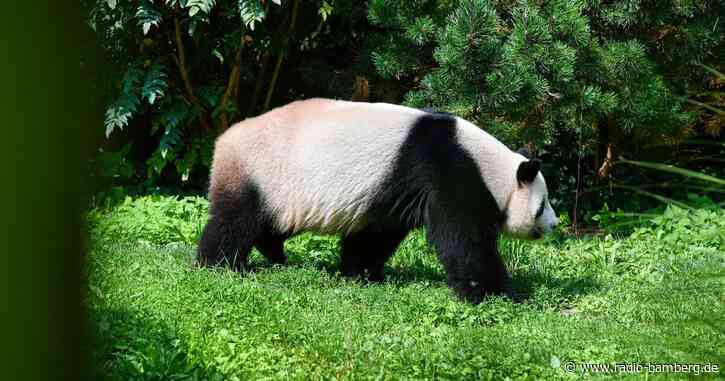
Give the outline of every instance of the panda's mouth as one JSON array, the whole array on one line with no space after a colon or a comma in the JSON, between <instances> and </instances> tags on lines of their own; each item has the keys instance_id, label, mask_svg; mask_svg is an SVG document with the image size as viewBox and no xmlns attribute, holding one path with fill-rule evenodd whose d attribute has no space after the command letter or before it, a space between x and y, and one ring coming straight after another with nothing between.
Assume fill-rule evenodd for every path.
<instances>
[{"instance_id":1,"label":"panda's mouth","mask_svg":"<svg viewBox=\"0 0 725 381\"><path fill-rule=\"evenodd\" d=\"M539 239L543 237L543 233L540 228L536 227L531 231L530 235L532 239Z\"/></svg>"}]
</instances>

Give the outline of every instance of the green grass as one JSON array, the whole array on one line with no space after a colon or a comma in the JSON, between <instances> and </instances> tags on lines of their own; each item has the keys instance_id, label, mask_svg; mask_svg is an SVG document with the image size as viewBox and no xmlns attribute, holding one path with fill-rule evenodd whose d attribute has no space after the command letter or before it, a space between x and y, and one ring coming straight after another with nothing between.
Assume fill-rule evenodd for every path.
<instances>
[{"instance_id":1,"label":"green grass","mask_svg":"<svg viewBox=\"0 0 725 381\"><path fill-rule=\"evenodd\" d=\"M725 212L716 211L687 212L673 208L651 226L636 230L630 237L574 240L556 237L544 242L501 241L501 250L516 282L516 289L530 296L522 305L494 297L475 307L455 299L444 282L444 274L420 231L410 235L386 268L387 281L381 284L364 284L339 277L337 238L306 234L288 241L285 248L290 261L289 266L269 266L257 252L252 255L252 271L244 275L225 270L191 270L190 265L195 249L191 233L179 234L178 242L160 245L152 226L145 238L134 213L112 211L91 213L92 241L87 267L88 293L86 301L96 339L92 350L97 376L120 380L253 379L493 379L581 379L580 369L571 375L562 369L566 363L715 363L725 367ZM689 378L687 374L640 374L619 375L632 379ZM199 221L181 216L173 229L189 233Z\"/></svg>"}]
</instances>

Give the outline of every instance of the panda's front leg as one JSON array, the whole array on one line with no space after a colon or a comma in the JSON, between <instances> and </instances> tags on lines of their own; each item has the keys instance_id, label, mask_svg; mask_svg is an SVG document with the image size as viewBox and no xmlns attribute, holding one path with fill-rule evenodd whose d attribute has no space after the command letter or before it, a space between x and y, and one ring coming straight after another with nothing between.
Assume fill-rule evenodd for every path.
<instances>
[{"instance_id":1,"label":"panda's front leg","mask_svg":"<svg viewBox=\"0 0 725 381\"><path fill-rule=\"evenodd\" d=\"M448 283L458 296L474 304L480 303L485 297L498 295L507 297L516 303L521 300L511 287L511 283L509 274L497 252L485 252L478 252L478 259L456 258L459 254L455 254L444 263L447 274ZM476 257L474 253L465 256Z\"/></svg>"},{"instance_id":2,"label":"panda's front leg","mask_svg":"<svg viewBox=\"0 0 725 381\"><path fill-rule=\"evenodd\" d=\"M477 305L488 295L500 295L505 296L516 302L521 300L512 289L510 276L497 250L496 234L473 238L460 236L448 239L432 237L438 253L439 258L446 271L449 285L459 297Z\"/></svg>"}]
</instances>

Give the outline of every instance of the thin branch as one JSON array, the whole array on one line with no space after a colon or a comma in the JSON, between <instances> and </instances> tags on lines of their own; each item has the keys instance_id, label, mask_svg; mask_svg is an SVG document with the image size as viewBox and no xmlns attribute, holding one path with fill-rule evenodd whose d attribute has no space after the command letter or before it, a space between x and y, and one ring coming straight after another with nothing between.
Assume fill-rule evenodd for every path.
<instances>
[{"instance_id":1,"label":"thin branch","mask_svg":"<svg viewBox=\"0 0 725 381\"><path fill-rule=\"evenodd\" d=\"M704 103L694 100L690 99L686 99L686 102L695 105L699 106L715 113L721 115L725 115L725 111L719 109L708 104Z\"/></svg>"},{"instance_id":2,"label":"thin branch","mask_svg":"<svg viewBox=\"0 0 725 381\"><path fill-rule=\"evenodd\" d=\"M277 58L271 80L268 89L263 107L262 112L266 112L268 110L271 99L276 83L279 73L283 59L284 53L283 49L279 54Z\"/></svg>"},{"instance_id":3,"label":"thin branch","mask_svg":"<svg viewBox=\"0 0 725 381\"><path fill-rule=\"evenodd\" d=\"M180 21L177 15L174 16L175 35L175 39L177 47L177 51L178 57L175 57L175 61L178 65L187 95L194 104L198 103L198 99L193 92L193 88L190 83L186 61L185 51L182 39L182 34ZM180 6L178 2L176 5L178 12Z\"/></svg>"},{"instance_id":4,"label":"thin branch","mask_svg":"<svg viewBox=\"0 0 725 381\"><path fill-rule=\"evenodd\" d=\"M243 31L241 32L240 44L235 56L235 58L226 89L220 102L221 115L220 116L220 127L221 131L226 130L229 126L228 114L226 109L229 99L235 91L239 81L242 56L245 41Z\"/></svg>"},{"instance_id":5,"label":"thin branch","mask_svg":"<svg viewBox=\"0 0 725 381\"><path fill-rule=\"evenodd\" d=\"M668 204L666 203L672 204L684 209L693 209L689 205L671 198L670 198L657 194L639 189L635 187L617 184L610 185L615 188L619 188L629 190L655 199L663 203Z\"/></svg>"},{"instance_id":6,"label":"thin branch","mask_svg":"<svg viewBox=\"0 0 725 381\"><path fill-rule=\"evenodd\" d=\"M723 179L698 172L677 167L672 165L668 165L657 163L628 160L620 156L620 157L617 163L624 163L642 167L676 174L696 179L721 185L725 185L725 179Z\"/></svg>"},{"instance_id":7,"label":"thin branch","mask_svg":"<svg viewBox=\"0 0 725 381\"><path fill-rule=\"evenodd\" d=\"M206 108L194 94L192 85L189 78L184 46L183 44L182 37L181 25L178 14L181 10L179 2L176 2L176 12L174 16L175 38L178 56L174 56L174 60L179 69L186 93L187 96L190 102L201 109L202 111L206 111ZM210 127L203 114L200 118L200 122L205 129L209 129Z\"/></svg>"},{"instance_id":8,"label":"thin branch","mask_svg":"<svg viewBox=\"0 0 725 381\"><path fill-rule=\"evenodd\" d=\"M248 106L247 112L243 117L245 118L250 115L253 115L256 107L258 98L262 88L264 79L266 75L269 60L270 56L269 53L266 53L262 56L260 64L260 68L257 74L257 78L252 96Z\"/></svg>"},{"instance_id":9,"label":"thin branch","mask_svg":"<svg viewBox=\"0 0 725 381\"><path fill-rule=\"evenodd\" d=\"M597 172L597 176L602 179L610 176L613 165L613 148L611 143L607 144L606 155L604 160L601 166Z\"/></svg>"},{"instance_id":10,"label":"thin branch","mask_svg":"<svg viewBox=\"0 0 725 381\"><path fill-rule=\"evenodd\" d=\"M288 30L286 35L285 35L283 44L276 61L275 67L270 83L264 104L263 108L263 112L267 110L269 106L279 73L286 49L289 42L289 38L293 31L296 23L297 16L299 5L299 0L295 0L293 4L292 14Z\"/></svg>"}]
</instances>

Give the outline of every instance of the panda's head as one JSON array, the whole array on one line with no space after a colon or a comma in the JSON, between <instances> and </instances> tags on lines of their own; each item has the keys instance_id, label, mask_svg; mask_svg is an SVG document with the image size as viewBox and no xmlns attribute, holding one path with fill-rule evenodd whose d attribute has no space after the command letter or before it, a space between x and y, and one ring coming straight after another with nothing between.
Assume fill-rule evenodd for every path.
<instances>
[{"instance_id":1,"label":"panda's head","mask_svg":"<svg viewBox=\"0 0 725 381\"><path fill-rule=\"evenodd\" d=\"M538 239L555 227L559 221L548 199L547 187L543 176L540 172L540 162L536 160L525 160L519 164L516 175L516 184L509 198L505 213L506 217L503 228L504 232L516 237L528 239Z\"/></svg>"}]
</instances>

